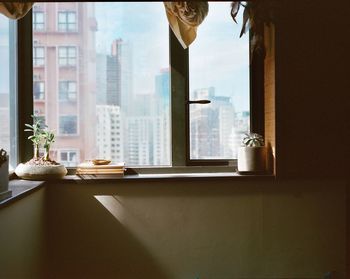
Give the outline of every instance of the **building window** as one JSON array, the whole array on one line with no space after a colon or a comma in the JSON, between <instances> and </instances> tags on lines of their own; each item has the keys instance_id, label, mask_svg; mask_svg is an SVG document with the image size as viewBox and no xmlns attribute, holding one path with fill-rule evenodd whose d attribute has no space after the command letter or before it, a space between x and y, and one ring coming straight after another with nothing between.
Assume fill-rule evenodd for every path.
<instances>
[{"instance_id":1,"label":"building window","mask_svg":"<svg viewBox=\"0 0 350 279\"><path fill-rule=\"evenodd\" d=\"M76 47L68 46L66 47L59 47L58 50L58 61L60 66L74 66L76 65L76 61L77 53Z\"/></svg>"},{"instance_id":2,"label":"building window","mask_svg":"<svg viewBox=\"0 0 350 279\"><path fill-rule=\"evenodd\" d=\"M76 12L72 11L60 11L62 12L58 12L58 30L62 32L76 32L77 30L77 23Z\"/></svg>"},{"instance_id":3,"label":"building window","mask_svg":"<svg viewBox=\"0 0 350 279\"><path fill-rule=\"evenodd\" d=\"M34 11L33 14L33 30L36 31L43 31L45 27L44 16L44 12L38 11Z\"/></svg>"},{"instance_id":4,"label":"building window","mask_svg":"<svg viewBox=\"0 0 350 279\"><path fill-rule=\"evenodd\" d=\"M60 116L59 119L59 134L62 135L77 135L78 131L77 116L75 115L68 115L66 116Z\"/></svg>"},{"instance_id":5,"label":"building window","mask_svg":"<svg viewBox=\"0 0 350 279\"><path fill-rule=\"evenodd\" d=\"M78 152L74 150L75 151L69 150L65 150L63 151L59 151L59 153L60 163L61 163L67 167L73 167L77 165L79 163L78 158Z\"/></svg>"},{"instance_id":6,"label":"building window","mask_svg":"<svg viewBox=\"0 0 350 279\"><path fill-rule=\"evenodd\" d=\"M60 81L59 84L59 100L62 101L76 101L77 97L76 81Z\"/></svg>"},{"instance_id":7,"label":"building window","mask_svg":"<svg viewBox=\"0 0 350 279\"><path fill-rule=\"evenodd\" d=\"M45 48L43 47L33 47L33 66L36 67L44 66L45 60Z\"/></svg>"},{"instance_id":8,"label":"building window","mask_svg":"<svg viewBox=\"0 0 350 279\"><path fill-rule=\"evenodd\" d=\"M42 81L34 81L33 84L33 96L34 100L44 100L45 98L45 89L44 82Z\"/></svg>"}]
</instances>

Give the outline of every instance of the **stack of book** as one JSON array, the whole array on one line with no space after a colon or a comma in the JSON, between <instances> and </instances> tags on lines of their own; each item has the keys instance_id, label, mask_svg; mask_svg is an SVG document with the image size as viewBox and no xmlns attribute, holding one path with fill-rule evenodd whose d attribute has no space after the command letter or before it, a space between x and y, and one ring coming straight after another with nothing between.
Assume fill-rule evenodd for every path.
<instances>
[{"instance_id":1,"label":"stack of book","mask_svg":"<svg viewBox=\"0 0 350 279\"><path fill-rule=\"evenodd\" d=\"M94 164L90 161L86 162L85 162L78 165L76 172L77 175L114 175L123 176L124 174L125 168L125 164L123 163L116 164L100 165L96 165Z\"/></svg>"}]
</instances>

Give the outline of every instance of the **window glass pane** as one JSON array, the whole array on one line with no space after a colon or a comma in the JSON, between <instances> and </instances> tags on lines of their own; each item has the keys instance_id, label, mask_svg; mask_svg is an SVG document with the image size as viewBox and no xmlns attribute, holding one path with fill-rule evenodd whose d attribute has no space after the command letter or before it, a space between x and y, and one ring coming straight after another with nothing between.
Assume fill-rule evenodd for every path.
<instances>
[{"instance_id":1,"label":"window glass pane","mask_svg":"<svg viewBox=\"0 0 350 279\"><path fill-rule=\"evenodd\" d=\"M75 23L76 19L75 21L76 17L76 14L71 12L72 13L68 13L68 23Z\"/></svg>"},{"instance_id":2,"label":"window glass pane","mask_svg":"<svg viewBox=\"0 0 350 279\"><path fill-rule=\"evenodd\" d=\"M190 159L234 159L237 155L237 148L240 144L243 133L249 131L249 35L239 38L240 24L235 24L230 15L230 2L209 2L209 12L207 17L198 29L196 41L189 48L190 94L190 100L197 100L203 99L210 100L211 104L190 104Z\"/></svg>"},{"instance_id":3,"label":"window glass pane","mask_svg":"<svg viewBox=\"0 0 350 279\"><path fill-rule=\"evenodd\" d=\"M74 47L69 47L68 50L68 56L72 58L76 56L76 48Z\"/></svg>"},{"instance_id":4,"label":"window glass pane","mask_svg":"<svg viewBox=\"0 0 350 279\"><path fill-rule=\"evenodd\" d=\"M66 47L59 47L59 57L61 58L66 57L67 50Z\"/></svg>"},{"instance_id":5,"label":"window glass pane","mask_svg":"<svg viewBox=\"0 0 350 279\"><path fill-rule=\"evenodd\" d=\"M59 23L65 23L66 21L66 13L62 12L59 12L58 17Z\"/></svg>"},{"instance_id":6,"label":"window glass pane","mask_svg":"<svg viewBox=\"0 0 350 279\"><path fill-rule=\"evenodd\" d=\"M38 46L47 46L46 51L45 70L34 67L34 75L45 81L47 90L44 104L34 101L34 109L39 109L46 116L47 126L59 132L53 148L59 154L57 160L63 160L60 151L75 150L74 164L93 158L110 159L116 162L124 162L128 165L170 165L170 116L169 55L169 31L163 3L149 2L73 2L75 3L59 2L55 3L39 3L45 7L44 11L51 14L56 14L60 11L70 9L66 19L59 15L58 21L69 25L63 30L76 30L76 22L85 22L77 32L68 34L55 32L56 25L53 18L47 16L46 32L35 33L33 37ZM70 102L56 102L64 97ZM69 154L64 163L69 162ZM63 85L63 81L70 82Z\"/></svg>"},{"instance_id":7,"label":"window glass pane","mask_svg":"<svg viewBox=\"0 0 350 279\"><path fill-rule=\"evenodd\" d=\"M66 155L68 155L67 152L61 152L61 160L63 161L67 161L68 156Z\"/></svg>"},{"instance_id":8,"label":"window glass pane","mask_svg":"<svg viewBox=\"0 0 350 279\"><path fill-rule=\"evenodd\" d=\"M34 100L43 100L45 96L44 95L44 82L42 82L34 81L33 84L33 94Z\"/></svg>"},{"instance_id":9,"label":"window glass pane","mask_svg":"<svg viewBox=\"0 0 350 279\"><path fill-rule=\"evenodd\" d=\"M11 26L15 23L2 15L0 15L0 59L1 63L0 72L0 117L1 121L0 138L0 149L4 149L10 157L10 163L9 168L12 169L16 166L16 144L15 125L14 118L10 116L13 115L15 111L15 103L16 93L13 86L14 80L14 70L9 66L13 65L10 61L15 52L13 48L13 32Z\"/></svg>"},{"instance_id":10,"label":"window glass pane","mask_svg":"<svg viewBox=\"0 0 350 279\"><path fill-rule=\"evenodd\" d=\"M67 116L60 116L59 119L59 131L60 135L76 135L78 131L77 130L77 116L71 115Z\"/></svg>"}]
</instances>

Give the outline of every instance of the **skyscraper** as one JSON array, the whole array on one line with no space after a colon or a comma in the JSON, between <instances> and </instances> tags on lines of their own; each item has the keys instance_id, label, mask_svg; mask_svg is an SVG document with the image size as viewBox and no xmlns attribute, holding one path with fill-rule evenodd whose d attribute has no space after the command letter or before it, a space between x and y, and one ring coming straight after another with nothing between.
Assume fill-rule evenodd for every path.
<instances>
[{"instance_id":1,"label":"skyscraper","mask_svg":"<svg viewBox=\"0 0 350 279\"><path fill-rule=\"evenodd\" d=\"M111 48L111 53L106 55L107 54L96 54L96 63L97 85L98 90L96 93L97 101L97 105L113 105L121 107L121 55L122 50L121 46L123 42L120 38L113 41Z\"/></svg>"},{"instance_id":2,"label":"skyscraper","mask_svg":"<svg viewBox=\"0 0 350 279\"><path fill-rule=\"evenodd\" d=\"M169 68L164 68L162 69L161 69L159 74L155 76L155 94L158 101L160 107L164 110L168 109L169 108L170 96L170 81Z\"/></svg>"},{"instance_id":3,"label":"skyscraper","mask_svg":"<svg viewBox=\"0 0 350 279\"><path fill-rule=\"evenodd\" d=\"M229 97L223 96L215 96L215 88L211 87L208 88L198 89L193 92L192 96L195 100L204 99L210 100L212 102L207 105L191 105L190 116L190 136L191 158L196 159L207 159L232 158L234 153L233 131L234 121L234 108Z\"/></svg>"}]
</instances>

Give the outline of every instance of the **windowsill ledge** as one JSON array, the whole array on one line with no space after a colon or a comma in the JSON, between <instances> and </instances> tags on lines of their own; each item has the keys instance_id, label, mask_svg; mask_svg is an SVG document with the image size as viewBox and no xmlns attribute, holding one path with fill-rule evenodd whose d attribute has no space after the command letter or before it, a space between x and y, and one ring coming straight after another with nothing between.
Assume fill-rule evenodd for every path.
<instances>
[{"instance_id":1,"label":"windowsill ledge","mask_svg":"<svg viewBox=\"0 0 350 279\"><path fill-rule=\"evenodd\" d=\"M4 207L18 200L23 198L39 189L43 186L45 182L43 181L32 181L16 179L13 179L9 181L9 189L12 193L11 197L1 201L0 204L0 208Z\"/></svg>"},{"instance_id":2,"label":"windowsill ledge","mask_svg":"<svg viewBox=\"0 0 350 279\"><path fill-rule=\"evenodd\" d=\"M223 172L219 173L218 172L214 173L173 173L141 174L130 174L122 176L114 175L68 175L61 179L62 183L68 183L89 184L99 182L121 181L139 180L144 181L155 180L243 180L252 179L256 180L267 179L271 180L276 178L271 174L241 174L234 172Z\"/></svg>"},{"instance_id":3,"label":"windowsill ledge","mask_svg":"<svg viewBox=\"0 0 350 279\"><path fill-rule=\"evenodd\" d=\"M175 173L154 173L132 174L128 174L123 176L109 175L67 175L61 180L51 181L55 183L72 184L81 184L106 183L120 181L155 181L168 180L177 181L181 180L194 181L223 180L275 180L275 175L266 173L258 174L242 174L235 172L179 172ZM9 183L9 190L12 191L12 196L0 202L0 208L8 206L14 202L23 198L38 190L45 185L49 181L35 181L16 179L12 179Z\"/></svg>"}]
</instances>

